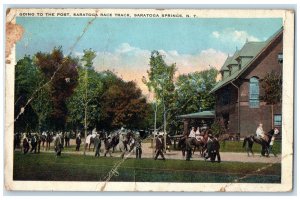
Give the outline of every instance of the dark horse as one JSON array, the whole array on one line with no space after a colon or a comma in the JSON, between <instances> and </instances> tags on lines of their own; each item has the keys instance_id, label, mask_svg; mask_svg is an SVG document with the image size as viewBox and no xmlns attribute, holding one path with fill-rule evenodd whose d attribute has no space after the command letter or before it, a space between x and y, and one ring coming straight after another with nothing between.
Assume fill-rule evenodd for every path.
<instances>
[{"instance_id":1,"label":"dark horse","mask_svg":"<svg viewBox=\"0 0 300 200\"><path fill-rule=\"evenodd\" d=\"M264 156L268 157L270 152L269 153L269 148L272 137L274 134L274 129L273 129L266 133L264 138L257 138L256 136L252 135L250 135L244 138L243 147L243 148L247 148L246 149L248 156L250 156L250 151L252 155L253 157L254 155L252 148L254 143L260 144L262 148L261 151L261 155Z\"/></svg>"},{"instance_id":2,"label":"dark horse","mask_svg":"<svg viewBox=\"0 0 300 200\"><path fill-rule=\"evenodd\" d=\"M194 150L194 152L196 148L200 149L200 155L203 156L203 154L206 148L206 142L203 140L198 141L196 138L189 138L185 136L184 136L180 138L178 142L178 148L181 149L182 153L182 156L185 156L186 149L188 148L188 149L192 148L191 150L195 149ZM189 143L188 141L189 139Z\"/></svg>"}]
</instances>

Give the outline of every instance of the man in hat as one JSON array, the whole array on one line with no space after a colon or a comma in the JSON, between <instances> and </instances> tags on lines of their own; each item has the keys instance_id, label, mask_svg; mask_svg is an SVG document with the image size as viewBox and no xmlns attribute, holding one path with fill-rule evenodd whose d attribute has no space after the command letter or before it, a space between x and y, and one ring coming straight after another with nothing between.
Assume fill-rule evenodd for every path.
<instances>
[{"instance_id":1,"label":"man in hat","mask_svg":"<svg viewBox=\"0 0 300 200\"><path fill-rule=\"evenodd\" d=\"M56 156L61 156L62 145L61 141L63 140L61 138L62 134L57 133L54 141L54 145L56 154Z\"/></svg>"},{"instance_id":2,"label":"man in hat","mask_svg":"<svg viewBox=\"0 0 300 200\"><path fill-rule=\"evenodd\" d=\"M218 139L219 135L215 135L217 136L213 137L212 152L213 150L212 155L211 161L214 162L217 156L217 160L219 164L221 161L221 157L219 152L220 146Z\"/></svg>"},{"instance_id":3,"label":"man in hat","mask_svg":"<svg viewBox=\"0 0 300 200\"><path fill-rule=\"evenodd\" d=\"M33 150L35 154L37 150L37 140L36 133L32 133L31 142L31 148L30 152L33 152Z\"/></svg>"},{"instance_id":4,"label":"man in hat","mask_svg":"<svg viewBox=\"0 0 300 200\"><path fill-rule=\"evenodd\" d=\"M76 151L79 151L81 143L81 139L80 134L79 132L76 138Z\"/></svg>"},{"instance_id":5,"label":"man in hat","mask_svg":"<svg viewBox=\"0 0 300 200\"><path fill-rule=\"evenodd\" d=\"M94 146L96 150L95 155L95 157L99 157L100 155L100 153L101 141L99 137L101 135L97 134L96 133L96 137L94 139Z\"/></svg>"},{"instance_id":6,"label":"man in hat","mask_svg":"<svg viewBox=\"0 0 300 200\"><path fill-rule=\"evenodd\" d=\"M213 147L213 137L210 131L208 135L207 146L207 150L205 158L206 161L209 157L210 158L212 159Z\"/></svg>"},{"instance_id":7,"label":"man in hat","mask_svg":"<svg viewBox=\"0 0 300 200\"><path fill-rule=\"evenodd\" d=\"M156 155L154 159L155 160L157 159L160 154L163 159L164 161L165 159L163 152L164 148L164 143L163 134L161 131L156 139Z\"/></svg>"},{"instance_id":8,"label":"man in hat","mask_svg":"<svg viewBox=\"0 0 300 200\"><path fill-rule=\"evenodd\" d=\"M111 150L110 152L111 147L111 143L112 139L111 141L111 136L109 135L105 142L105 150L106 150L104 154L104 157L106 157L106 154L109 153L110 157L112 157Z\"/></svg>"},{"instance_id":9,"label":"man in hat","mask_svg":"<svg viewBox=\"0 0 300 200\"><path fill-rule=\"evenodd\" d=\"M135 144L136 150L136 159L141 159L142 149L140 134L138 131L136 134Z\"/></svg>"},{"instance_id":10,"label":"man in hat","mask_svg":"<svg viewBox=\"0 0 300 200\"><path fill-rule=\"evenodd\" d=\"M30 146L29 145L29 141L26 134L24 134L23 143L23 151L25 155L29 150Z\"/></svg>"},{"instance_id":11,"label":"man in hat","mask_svg":"<svg viewBox=\"0 0 300 200\"><path fill-rule=\"evenodd\" d=\"M189 161L190 161L190 160L192 156L193 143L195 139L196 138L190 137L188 138L186 138L186 153L187 151L186 156L186 160Z\"/></svg>"}]
</instances>

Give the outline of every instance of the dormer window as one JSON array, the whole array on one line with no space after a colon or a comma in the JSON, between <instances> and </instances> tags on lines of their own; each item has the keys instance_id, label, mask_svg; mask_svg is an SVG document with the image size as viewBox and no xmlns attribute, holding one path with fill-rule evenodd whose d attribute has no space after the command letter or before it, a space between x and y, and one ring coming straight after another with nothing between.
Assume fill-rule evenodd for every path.
<instances>
[{"instance_id":1,"label":"dormer window","mask_svg":"<svg viewBox=\"0 0 300 200\"><path fill-rule=\"evenodd\" d=\"M238 69L241 70L241 61L239 61L238 64Z\"/></svg>"},{"instance_id":2,"label":"dormer window","mask_svg":"<svg viewBox=\"0 0 300 200\"><path fill-rule=\"evenodd\" d=\"M284 54L280 53L278 55L278 63L281 64L283 63L283 55Z\"/></svg>"}]
</instances>

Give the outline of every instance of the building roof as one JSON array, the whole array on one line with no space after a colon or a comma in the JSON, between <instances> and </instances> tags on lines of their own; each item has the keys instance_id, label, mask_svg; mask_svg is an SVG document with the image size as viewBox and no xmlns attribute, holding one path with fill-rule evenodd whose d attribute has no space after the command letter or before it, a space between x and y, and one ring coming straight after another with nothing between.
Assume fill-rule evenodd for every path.
<instances>
[{"instance_id":1,"label":"building roof","mask_svg":"<svg viewBox=\"0 0 300 200\"><path fill-rule=\"evenodd\" d=\"M215 111L201 111L203 112L192 113L178 116L178 118L201 118L199 119L203 118L210 119L215 117Z\"/></svg>"},{"instance_id":2,"label":"building roof","mask_svg":"<svg viewBox=\"0 0 300 200\"><path fill-rule=\"evenodd\" d=\"M247 42L242 48L236 55L234 58L234 59L238 59L240 57L254 57L259 51L260 53L260 51L266 44L266 42Z\"/></svg>"},{"instance_id":3,"label":"building roof","mask_svg":"<svg viewBox=\"0 0 300 200\"><path fill-rule=\"evenodd\" d=\"M222 66L220 71L225 71L229 70L227 66L229 65L232 59L232 56L231 58L228 54L228 56L223 65L224 66Z\"/></svg>"},{"instance_id":4,"label":"building roof","mask_svg":"<svg viewBox=\"0 0 300 200\"><path fill-rule=\"evenodd\" d=\"M266 48L278 37L282 34L283 30L283 28L281 28L267 40L264 42L248 42L243 46L241 50L237 52L232 56L235 61L238 57L249 57L250 59L244 63L243 64L239 70L235 71L232 72L230 76L224 77L223 80L219 81L215 86L209 93L213 93L225 86L232 81L233 81L239 77L245 70L251 66L251 65ZM227 62L225 61L224 65ZM224 66L223 64L222 69Z\"/></svg>"}]
</instances>

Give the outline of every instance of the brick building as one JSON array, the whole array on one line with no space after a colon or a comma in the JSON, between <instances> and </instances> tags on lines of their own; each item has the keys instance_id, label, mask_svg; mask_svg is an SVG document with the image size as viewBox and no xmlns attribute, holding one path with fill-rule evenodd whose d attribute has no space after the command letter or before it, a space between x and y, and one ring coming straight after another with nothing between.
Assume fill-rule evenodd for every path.
<instances>
[{"instance_id":1,"label":"brick building","mask_svg":"<svg viewBox=\"0 0 300 200\"><path fill-rule=\"evenodd\" d=\"M273 118L271 106L262 101L261 98L264 94L263 88L261 86L261 81L269 72L282 73L283 30L282 28L264 42L246 42L244 46L239 50L236 51L233 56L228 56L220 71L222 78L211 91L216 97L215 115L216 119L223 121L228 133L235 133L239 134L243 137L250 134L254 134L259 123L263 123L264 130L269 131L272 127L272 117L274 121L274 126L281 128L281 104L274 105L273 110Z\"/></svg>"}]
</instances>

